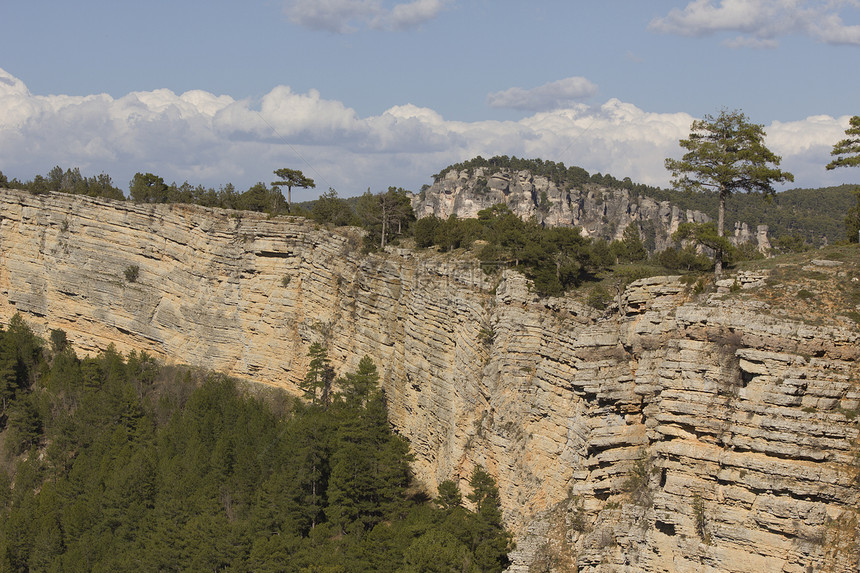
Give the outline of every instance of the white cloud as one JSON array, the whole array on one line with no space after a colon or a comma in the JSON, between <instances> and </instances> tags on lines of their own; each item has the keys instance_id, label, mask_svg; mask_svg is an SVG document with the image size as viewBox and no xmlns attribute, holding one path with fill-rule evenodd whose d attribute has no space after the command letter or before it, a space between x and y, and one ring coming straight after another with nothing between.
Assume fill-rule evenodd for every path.
<instances>
[{"instance_id":1,"label":"white cloud","mask_svg":"<svg viewBox=\"0 0 860 573\"><path fill-rule=\"evenodd\" d=\"M393 7L390 14L386 15L382 20L384 27L394 29L407 29L417 27L425 22L433 19L440 13L447 3L447 0L414 0L413 2L400 4Z\"/></svg>"},{"instance_id":2,"label":"white cloud","mask_svg":"<svg viewBox=\"0 0 860 573\"><path fill-rule=\"evenodd\" d=\"M860 45L860 25L846 25L841 17L844 12L860 7L858 0L693 0L682 9L674 8L664 17L654 18L648 28L658 32L692 37L733 31L742 35L724 42L731 47L776 47L779 37L792 34L808 36L820 42L834 44Z\"/></svg>"},{"instance_id":3,"label":"white cloud","mask_svg":"<svg viewBox=\"0 0 860 573\"><path fill-rule=\"evenodd\" d=\"M416 190L446 165L481 155L485 157L501 154L543 158L644 183L666 186L670 177L663 166L664 157L681 155L678 140L688 135L693 118L685 113L652 113L613 98L597 108L578 103L532 115L518 121L448 121L434 110L409 104L395 106L376 116L362 117L341 102L324 98L319 92L296 93L286 86L276 87L258 101L240 100L196 90L177 95L167 89L132 93L116 99L104 94L81 97L32 95L20 80L0 69L0 169L8 176L27 180L54 167L79 167L88 175L107 172L122 189L137 171L151 171L169 180L217 187L231 181L242 191L257 181L271 181L273 169L286 166L302 169L317 180L318 189L333 186L346 196L394 185ZM849 118L814 117L788 122L775 122L766 128L769 146L784 159L782 166L796 175L796 185L810 187L841 183L845 175L823 170L833 144L843 136ZM314 198L318 191L302 191L295 200Z\"/></svg>"},{"instance_id":4,"label":"white cloud","mask_svg":"<svg viewBox=\"0 0 860 573\"><path fill-rule=\"evenodd\" d=\"M355 32L363 27L396 30L413 28L435 18L451 0L417 0L395 4L389 8L380 0L287 0L284 9L287 16L293 23L315 30L322 30L340 34Z\"/></svg>"},{"instance_id":5,"label":"white cloud","mask_svg":"<svg viewBox=\"0 0 860 573\"><path fill-rule=\"evenodd\" d=\"M502 91L489 94L487 100L490 107L537 111L546 111L568 106L576 101L593 96L597 91L597 86L584 77L571 77L549 83L529 90L517 87Z\"/></svg>"}]
</instances>

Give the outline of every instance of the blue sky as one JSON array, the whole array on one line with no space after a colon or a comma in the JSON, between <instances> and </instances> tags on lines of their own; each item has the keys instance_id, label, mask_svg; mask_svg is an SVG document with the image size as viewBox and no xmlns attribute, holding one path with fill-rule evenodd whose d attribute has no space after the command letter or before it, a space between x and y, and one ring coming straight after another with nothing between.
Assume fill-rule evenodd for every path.
<instances>
[{"instance_id":1,"label":"blue sky","mask_svg":"<svg viewBox=\"0 0 860 573\"><path fill-rule=\"evenodd\" d=\"M795 186L813 187L860 180L860 170L824 171L833 144L842 137L851 115L860 114L860 0L608 0L604 2L477 0L153 0L149 2L4 0L0 8L0 172L26 180L55 166L79 167L87 175L107 172L123 190L135 171L154 172L168 180L216 187L230 181L242 190L258 181L272 181L276 167L298 168L317 181L317 190L296 193L301 201L332 185L343 197L392 185L417 190L446 165L480 155L538 157L655 185L668 185L663 158L681 153L677 143L695 118L737 107L766 129L769 147L783 157L782 167L796 174Z\"/></svg>"}]
</instances>

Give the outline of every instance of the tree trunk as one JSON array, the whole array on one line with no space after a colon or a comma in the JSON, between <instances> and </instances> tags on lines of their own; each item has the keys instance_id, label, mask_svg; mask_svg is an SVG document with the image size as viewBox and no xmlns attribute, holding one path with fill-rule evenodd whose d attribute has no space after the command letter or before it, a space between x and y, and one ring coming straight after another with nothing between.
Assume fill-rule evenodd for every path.
<instances>
[{"instance_id":1,"label":"tree trunk","mask_svg":"<svg viewBox=\"0 0 860 573\"><path fill-rule=\"evenodd\" d=\"M385 198L381 198L382 216L382 226L380 248L383 251L385 246L386 241L387 227L388 217L387 206Z\"/></svg>"},{"instance_id":2,"label":"tree trunk","mask_svg":"<svg viewBox=\"0 0 860 573\"><path fill-rule=\"evenodd\" d=\"M724 228L725 206L726 196L725 192L721 192L718 211L717 231L718 237L724 237ZM715 276L718 277L722 274L723 253L721 247L718 247L715 255Z\"/></svg>"},{"instance_id":3,"label":"tree trunk","mask_svg":"<svg viewBox=\"0 0 860 573\"><path fill-rule=\"evenodd\" d=\"M291 186L288 186L288 213L291 213Z\"/></svg>"}]
</instances>

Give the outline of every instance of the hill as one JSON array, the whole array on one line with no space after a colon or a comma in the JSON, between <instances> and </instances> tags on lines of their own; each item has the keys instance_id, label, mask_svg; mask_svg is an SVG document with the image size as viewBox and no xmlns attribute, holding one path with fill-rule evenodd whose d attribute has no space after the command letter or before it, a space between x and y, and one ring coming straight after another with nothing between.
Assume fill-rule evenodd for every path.
<instances>
[{"instance_id":1,"label":"hill","mask_svg":"<svg viewBox=\"0 0 860 573\"><path fill-rule=\"evenodd\" d=\"M718 195L714 193L688 193L635 183L628 178L619 179L609 174L590 174L584 169L550 161L502 156L485 159L479 156L471 160L448 166L433 176L434 183L424 187L412 203L419 217L434 214L443 218L452 214L471 218L478 207L485 208L490 201L502 200L523 217L534 217L550 225L577 225L583 227L586 235L619 240L624 226L636 221L645 238L653 234L650 225L673 227L675 222L713 220L717 217ZM857 202L854 193L860 189L858 184L816 189L791 189L778 193L770 199L757 194L736 194L727 202L726 229L736 229L736 242L752 241L759 244L756 234L759 225L767 225L769 240L778 242L797 237L809 246L816 247L846 239L844 215ZM667 241L658 239L654 245L658 251L666 247Z\"/></svg>"}]
</instances>

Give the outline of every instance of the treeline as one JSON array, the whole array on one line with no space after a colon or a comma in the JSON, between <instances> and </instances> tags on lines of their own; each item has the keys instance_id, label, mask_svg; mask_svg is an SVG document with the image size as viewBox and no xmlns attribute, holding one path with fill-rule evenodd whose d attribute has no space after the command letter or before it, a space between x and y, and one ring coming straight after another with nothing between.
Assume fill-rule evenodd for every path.
<instances>
[{"instance_id":1,"label":"treeline","mask_svg":"<svg viewBox=\"0 0 860 573\"><path fill-rule=\"evenodd\" d=\"M161 204L171 203L194 204L206 207L261 212L271 215L295 215L313 219L321 223L339 226L357 226L366 229L365 250L376 250L409 233L410 224L415 220L409 192L402 188L392 187L374 194L369 190L361 196L342 200L333 188L321 194L317 200L290 206L277 186L258 182L242 193L229 183L217 189L193 185L188 182L167 184L162 177L151 173L136 173L129 185L129 199L138 203ZM113 186L110 177L104 174L89 178L82 176L78 167L64 171L58 165L44 177L40 175L28 182L9 180L0 172L0 188L22 189L37 194L54 191L120 200L127 200L122 191Z\"/></svg>"},{"instance_id":2,"label":"treeline","mask_svg":"<svg viewBox=\"0 0 860 573\"><path fill-rule=\"evenodd\" d=\"M17 315L0 334L0 463L0 571L325 571L456 572L503 571L512 540L502 525L498 489L488 473L479 467L471 475L468 511L455 482L444 482L432 501L412 484L407 442L391 431L375 365L366 357L355 372L335 380L322 347L316 348L314 368L308 374L309 390L318 379L327 391L304 403L275 393L253 397L226 377L161 366L143 352L124 357L111 349L93 358L78 358L60 330L52 331L50 344L41 341Z\"/></svg>"},{"instance_id":3,"label":"treeline","mask_svg":"<svg viewBox=\"0 0 860 573\"><path fill-rule=\"evenodd\" d=\"M726 205L726 229L731 230L736 222L746 222L754 233L757 225L767 225L769 238L774 245L788 248L792 245L805 245L808 249L849 239L856 242L856 236L846 226L846 214L857 207L860 185L846 185L815 189L792 189L780 192L769 198L755 193L738 193L733 195ZM643 194L659 201L669 201L683 210L694 209L705 213L715 220L720 196L715 192L693 193L658 188Z\"/></svg>"},{"instance_id":4,"label":"treeline","mask_svg":"<svg viewBox=\"0 0 860 573\"><path fill-rule=\"evenodd\" d=\"M37 175L32 181L22 182L16 179L10 180L0 171L0 188L11 188L27 190L34 194L48 193L52 191L121 200L125 199L124 193L118 188L114 186L111 177L104 173L94 176L87 177L82 175L79 168L68 169L64 171L61 167L55 166L45 176Z\"/></svg>"},{"instance_id":5,"label":"treeline","mask_svg":"<svg viewBox=\"0 0 860 573\"><path fill-rule=\"evenodd\" d=\"M547 160L518 158L502 155L486 159L480 156L464 162L451 165L432 176L435 182L440 181L450 171L466 171L471 176L476 168L483 168L486 176L505 170L521 171L526 170L536 175L545 177L551 181L560 189L567 190L585 185L589 183L614 188L626 189L637 194L648 195L659 188L635 183L628 177L619 180L609 174L596 173L591 175L585 169L575 166L566 167L563 162L555 162Z\"/></svg>"},{"instance_id":6,"label":"treeline","mask_svg":"<svg viewBox=\"0 0 860 573\"><path fill-rule=\"evenodd\" d=\"M407 207L409 193L401 188L390 187L387 191L339 200L334 188L323 192L318 200L293 205L291 210L279 188L260 182L241 192L229 183L216 189L188 183L166 183L161 176L150 173L137 173L129 184L129 198L137 202L154 203L185 203L211 207L262 212L274 215L290 214L308 217L326 223L377 228L367 242L368 248L378 247L397 238L414 218ZM770 241L780 250L797 250L845 240L857 241L852 225L846 226L846 215L856 209L858 184L816 189L791 189L767 198L757 194L734 194L726 207L726 228L731 230L736 222L746 222L754 233L757 225L768 225ZM590 174L584 169L559 162L503 156L488 158L479 157L449 166L432 177L438 182L451 170L472 172L477 168L484 168L487 175L504 170L527 170L550 179L559 189L571 189L591 184L626 190L634 197L645 196L658 201L668 201L683 210L698 210L716 220L719 198L716 192L691 193L634 183L628 176L620 180L609 174ZM0 171L0 186L24 189L34 193L56 191L122 200L125 196L106 174L88 177L82 175L78 168L64 170L57 165L44 176L38 175L31 181L8 180ZM395 215L381 214L391 202L390 191L399 192ZM380 220L399 219L391 227Z\"/></svg>"}]
</instances>

